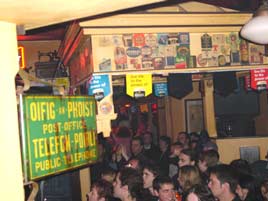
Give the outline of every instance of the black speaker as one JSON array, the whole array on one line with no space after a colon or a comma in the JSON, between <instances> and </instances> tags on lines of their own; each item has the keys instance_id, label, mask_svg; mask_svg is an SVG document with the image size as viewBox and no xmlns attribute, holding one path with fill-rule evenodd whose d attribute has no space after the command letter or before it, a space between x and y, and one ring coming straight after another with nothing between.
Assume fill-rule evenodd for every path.
<instances>
[{"instance_id":1,"label":"black speaker","mask_svg":"<svg viewBox=\"0 0 268 201\"><path fill-rule=\"evenodd\" d=\"M232 115L234 116L226 116L216 117L216 125L217 129L218 137L240 137L255 136L256 134L255 127L255 123L253 117L254 116L246 115L236 115L238 116Z\"/></svg>"}]
</instances>

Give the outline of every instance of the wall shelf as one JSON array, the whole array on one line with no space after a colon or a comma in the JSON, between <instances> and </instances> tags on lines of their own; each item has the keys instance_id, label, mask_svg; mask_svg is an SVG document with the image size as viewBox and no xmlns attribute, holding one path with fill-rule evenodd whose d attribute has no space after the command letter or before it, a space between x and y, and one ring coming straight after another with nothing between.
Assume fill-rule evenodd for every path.
<instances>
[{"instance_id":1,"label":"wall shelf","mask_svg":"<svg viewBox=\"0 0 268 201\"><path fill-rule=\"evenodd\" d=\"M150 73L154 75L160 74L163 75L167 75L171 73L197 73L195 74L202 73L209 73L218 72L237 71L246 71L250 70L259 69L268 68L268 64L259 64L257 65L252 65L234 66L214 67L201 67L195 68L175 69L163 69L157 70L153 69L147 70L140 70L142 69L136 70L116 71L110 71L92 72L95 74L101 74L120 75L124 75L128 73L139 74L146 73Z\"/></svg>"}]
</instances>

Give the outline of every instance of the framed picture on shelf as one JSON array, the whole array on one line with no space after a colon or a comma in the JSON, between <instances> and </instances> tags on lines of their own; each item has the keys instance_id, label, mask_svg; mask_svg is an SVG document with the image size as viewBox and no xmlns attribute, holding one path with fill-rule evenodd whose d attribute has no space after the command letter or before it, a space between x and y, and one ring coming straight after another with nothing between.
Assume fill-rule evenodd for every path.
<instances>
[{"instance_id":1,"label":"framed picture on shelf","mask_svg":"<svg viewBox=\"0 0 268 201\"><path fill-rule=\"evenodd\" d=\"M203 103L202 99L187 99L189 100L185 100L185 114L186 126L186 130L188 133L195 132L199 132L204 129L204 120L203 107Z\"/></svg>"}]
</instances>

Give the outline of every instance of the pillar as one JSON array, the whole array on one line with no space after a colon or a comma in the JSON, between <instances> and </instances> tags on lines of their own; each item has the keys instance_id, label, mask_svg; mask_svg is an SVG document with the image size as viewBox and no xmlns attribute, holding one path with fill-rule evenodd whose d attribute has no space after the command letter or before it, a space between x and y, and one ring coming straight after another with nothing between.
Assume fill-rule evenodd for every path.
<instances>
[{"instance_id":1,"label":"pillar","mask_svg":"<svg viewBox=\"0 0 268 201\"><path fill-rule=\"evenodd\" d=\"M19 69L18 56L17 42L16 29L16 24L5 22L0 21L0 69L1 98L0 107L0 151L1 155L0 174L0 194L2 199L5 200L20 201L24 200L23 179L22 172L20 142L19 138L18 119L16 98L15 85L15 76Z\"/></svg>"},{"instance_id":2,"label":"pillar","mask_svg":"<svg viewBox=\"0 0 268 201\"><path fill-rule=\"evenodd\" d=\"M213 80L211 79L207 79L209 80L203 80L204 84L204 91L203 102L204 116L205 128L208 132L210 137L217 137L216 124L215 116L214 103L214 93Z\"/></svg>"}]
</instances>

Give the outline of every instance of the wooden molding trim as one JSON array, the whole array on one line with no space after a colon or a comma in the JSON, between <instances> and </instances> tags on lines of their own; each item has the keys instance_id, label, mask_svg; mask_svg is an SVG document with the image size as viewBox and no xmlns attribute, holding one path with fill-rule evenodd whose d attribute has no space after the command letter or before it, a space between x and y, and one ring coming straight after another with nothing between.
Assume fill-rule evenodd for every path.
<instances>
[{"instance_id":1,"label":"wooden molding trim","mask_svg":"<svg viewBox=\"0 0 268 201\"><path fill-rule=\"evenodd\" d=\"M164 13L154 14L148 13L146 14L124 14L95 19L83 22L79 22L81 27L90 27L94 28L99 27L122 27L122 26L126 27L145 26L145 27L152 26L205 26L203 25L210 26L220 26L229 25L227 26L235 25L242 26L253 17L251 13L189 13L185 14L171 13Z\"/></svg>"},{"instance_id":2,"label":"wooden molding trim","mask_svg":"<svg viewBox=\"0 0 268 201\"><path fill-rule=\"evenodd\" d=\"M112 27L106 28L108 27L102 28L84 28L84 34L87 35L109 35L118 34L139 33L176 33L180 32L199 33L220 33L224 32L228 33L233 32L239 32L242 26L214 26L190 27L162 27L158 26L160 27Z\"/></svg>"}]
</instances>

